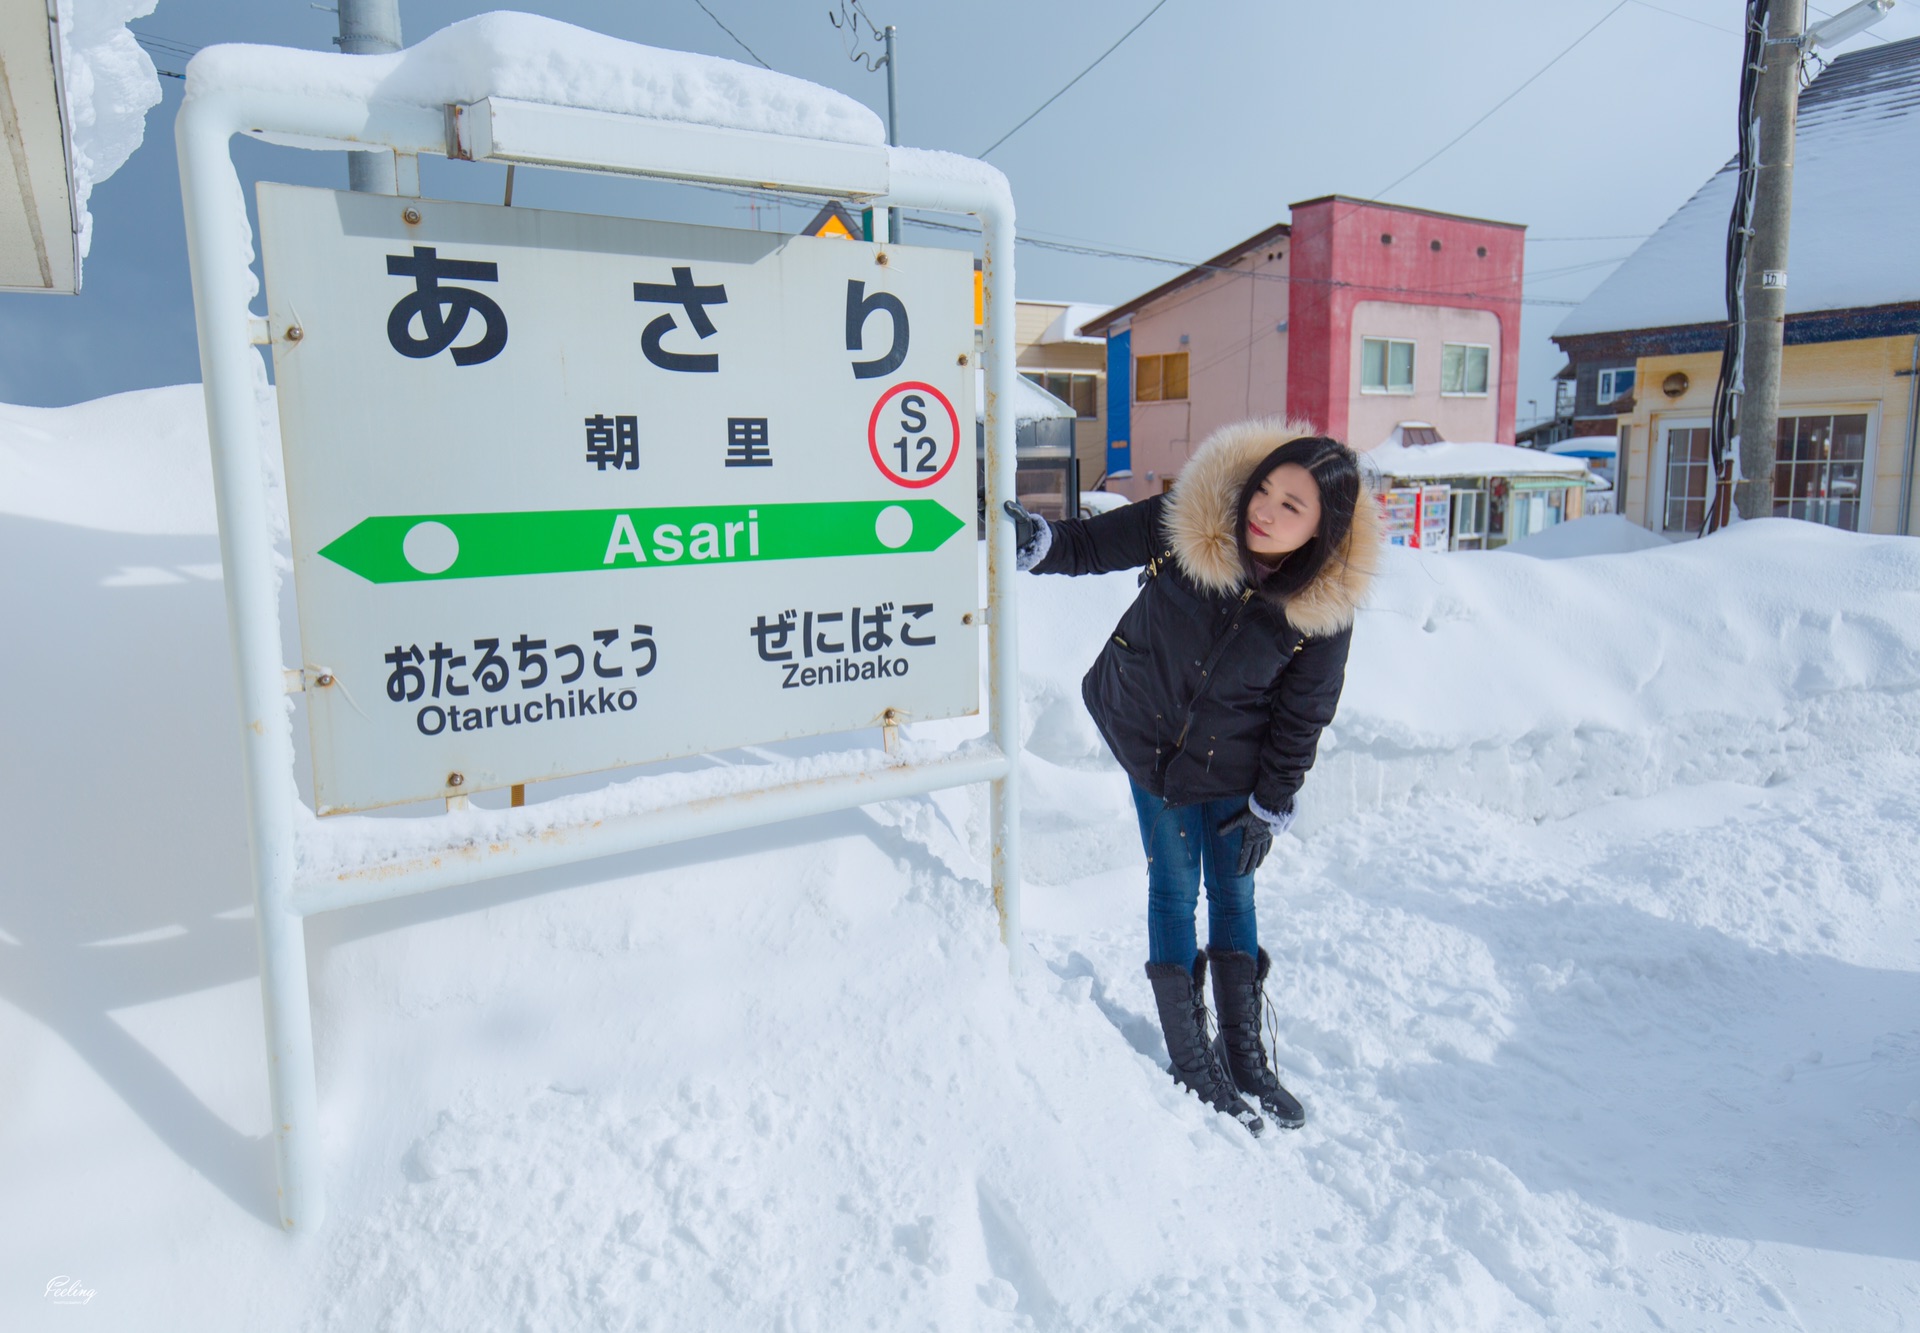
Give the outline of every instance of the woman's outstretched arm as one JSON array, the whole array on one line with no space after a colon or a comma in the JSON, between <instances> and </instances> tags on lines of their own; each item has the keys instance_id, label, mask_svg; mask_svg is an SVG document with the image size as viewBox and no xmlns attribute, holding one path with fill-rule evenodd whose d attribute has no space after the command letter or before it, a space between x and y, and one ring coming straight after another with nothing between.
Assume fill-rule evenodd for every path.
<instances>
[{"instance_id":1,"label":"woman's outstretched arm","mask_svg":"<svg viewBox=\"0 0 1920 1333\"><path fill-rule=\"evenodd\" d=\"M1095 574L1142 566L1155 556L1160 538L1160 522L1165 496L1154 496L1084 520L1047 520L1051 540L1044 557L1031 567L1032 573L1072 575Z\"/></svg>"}]
</instances>

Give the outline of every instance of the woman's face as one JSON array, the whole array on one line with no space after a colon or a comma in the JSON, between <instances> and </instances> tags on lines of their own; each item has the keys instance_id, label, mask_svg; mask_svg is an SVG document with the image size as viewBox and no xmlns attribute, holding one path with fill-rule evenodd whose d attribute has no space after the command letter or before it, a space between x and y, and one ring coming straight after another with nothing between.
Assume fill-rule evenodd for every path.
<instances>
[{"instance_id":1,"label":"woman's face","mask_svg":"<svg viewBox=\"0 0 1920 1333\"><path fill-rule=\"evenodd\" d=\"M1256 556L1270 559L1298 550L1312 538L1320 523L1321 505L1318 485L1309 471L1300 464L1282 464L1269 473L1248 504L1246 537L1248 549Z\"/></svg>"}]
</instances>

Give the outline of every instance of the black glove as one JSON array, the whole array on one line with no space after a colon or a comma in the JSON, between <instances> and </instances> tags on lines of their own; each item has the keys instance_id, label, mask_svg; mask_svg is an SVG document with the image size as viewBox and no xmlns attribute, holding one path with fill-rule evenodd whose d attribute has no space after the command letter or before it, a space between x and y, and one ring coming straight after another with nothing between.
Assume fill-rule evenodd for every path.
<instances>
[{"instance_id":1,"label":"black glove","mask_svg":"<svg viewBox=\"0 0 1920 1333\"><path fill-rule=\"evenodd\" d=\"M1222 822L1216 830L1222 838L1237 830L1241 835L1240 849L1235 873L1239 876L1249 876L1261 865L1268 854L1274 837L1274 830L1268 820L1250 807Z\"/></svg>"},{"instance_id":2,"label":"black glove","mask_svg":"<svg viewBox=\"0 0 1920 1333\"><path fill-rule=\"evenodd\" d=\"M1051 546L1051 529L1046 519L1027 510L1014 499L1003 502L1003 508L1015 525L1016 567L1022 571L1029 570L1045 558Z\"/></svg>"},{"instance_id":3,"label":"black glove","mask_svg":"<svg viewBox=\"0 0 1920 1333\"><path fill-rule=\"evenodd\" d=\"M1006 500L1002 507L1015 524L1016 534L1016 550L1028 550L1036 541L1043 521L1027 510L1016 500Z\"/></svg>"}]
</instances>

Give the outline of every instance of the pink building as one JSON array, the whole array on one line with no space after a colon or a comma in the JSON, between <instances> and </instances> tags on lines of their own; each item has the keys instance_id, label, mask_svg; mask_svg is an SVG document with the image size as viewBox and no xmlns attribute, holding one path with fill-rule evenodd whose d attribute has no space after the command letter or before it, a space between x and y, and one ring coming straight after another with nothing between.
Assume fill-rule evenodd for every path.
<instances>
[{"instance_id":1,"label":"pink building","mask_svg":"<svg viewBox=\"0 0 1920 1333\"><path fill-rule=\"evenodd\" d=\"M1108 340L1107 488L1139 499L1169 487L1193 449L1216 427L1250 416L1282 414L1304 420L1364 451L1382 443L1402 421L1430 422L1444 440L1511 443L1514 439L1524 227L1334 196L1293 204L1292 217L1081 327Z\"/></svg>"}]
</instances>

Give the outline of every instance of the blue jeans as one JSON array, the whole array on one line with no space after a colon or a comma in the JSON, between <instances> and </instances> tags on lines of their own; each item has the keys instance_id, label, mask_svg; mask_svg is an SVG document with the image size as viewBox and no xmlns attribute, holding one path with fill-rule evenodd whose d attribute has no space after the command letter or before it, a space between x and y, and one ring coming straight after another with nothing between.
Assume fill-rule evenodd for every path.
<instances>
[{"instance_id":1,"label":"blue jeans","mask_svg":"<svg viewBox=\"0 0 1920 1333\"><path fill-rule=\"evenodd\" d=\"M1247 809L1246 797L1233 797L1184 806L1170 806L1134 782L1132 790L1149 870L1148 907L1149 961L1191 967L1197 952L1195 914L1203 868L1208 895L1208 948L1254 954L1258 948L1253 875L1235 875L1243 835L1238 831L1222 836L1217 831L1219 824Z\"/></svg>"}]
</instances>

